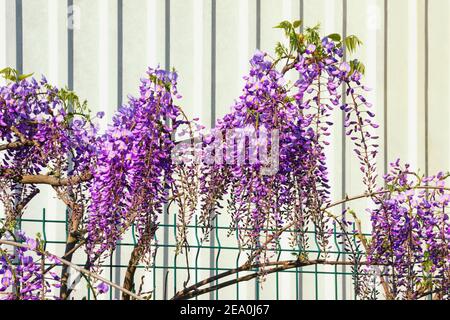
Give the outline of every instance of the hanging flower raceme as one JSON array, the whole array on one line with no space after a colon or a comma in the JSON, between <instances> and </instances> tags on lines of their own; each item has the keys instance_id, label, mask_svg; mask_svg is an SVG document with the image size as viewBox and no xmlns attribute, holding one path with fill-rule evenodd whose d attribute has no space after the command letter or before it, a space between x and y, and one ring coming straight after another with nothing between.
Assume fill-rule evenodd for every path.
<instances>
[{"instance_id":1,"label":"hanging flower raceme","mask_svg":"<svg viewBox=\"0 0 450 320\"><path fill-rule=\"evenodd\" d=\"M173 97L179 97L176 87L177 77L176 72L167 72L160 69L149 69L146 78L141 81L140 96L136 98L130 97L129 103L121 108L114 116L112 124L98 141L98 159L91 188L91 201L88 220L88 252L91 258L112 250L125 231L134 223L136 227L142 254L150 253L154 235L158 225L158 219L168 198L168 189L173 180L172 175L173 168L171 154L174 143L171 136L174 130L185 121L179 121L180 112L173 102Z\"/></svg>"},{"instance_id":2,"label":"hanging flower raceme","mask_svg":"<svg viewBox=\"0 0 450 320\"><path fill-rule=\"evenodd\" d=\"M366 187L368 192L371 193L377 189L376 157L378 153L378 136L372 132L380 126L372 119L376 116L371 110L372 104L364 97L364 93L370 89L361 84L361 74L357 71L353 71L349 64L344 63L340 66L343 71L342 78L346 88L345 92L348 99L345 104L341 105L341 109L345 112L345 119L344 126L346 131L346 135L351 139L354 145L354 151L360 163L360 170L363 174L363 182Z\"/></svg>"},{"instance_id":3,"label":"hanging flower raceme","mask_svg":"<svg viewBox=\"0 0 450 320\"><path fill-rule=\"evenodd\" d=\"M249 75L244 78L246 82L242 95L233 107L232 112L218 121L212 133L203 139L204 149L201 181L202 201L202 220L209 228L213 213L222 198L229 194L231 198L229 207L232 217L232 229L237 232L241 246L248 247L255 251L255 258L261 257L259 251L265 256L266 248L274 248L279 238L279 232L289 222L296 221L296 234L292 237L294 244L299 244L299 238L306 238L307 218L304 214L304 210L314 198L320 204L324 202L327 192L316 192L328 188L323 153L320 148L316 148L318 136L312 127L312 118L304 115L288 95L287 82L263 52L257 52L251 61L251 69ZM309 179L314 174L316 179ZM306 244L307 240L303 239L302 243Z\"/></svg>"},{"instance_id":4,"label":"hanging flower raceme","mask_svg":"<svg viewBox=\"0 0 450 320\"><path fill-rule=\"evenodd\" d=\"M372 240L368 260L370 265L380 265L384 267L384 277L389 285L391 298L402 299L418 299L434 292L438 293L440 299L450 299L450 221L448 217L448 209L450 201L450 192L446 185L448 175L441 172L434 176L428 177L419 176L411 171L408 165L402 166L398 159L395 163L391 163L390 172L384 177L389 191L375 198L376 208L370 211L372 223Z\"/></svg>"},{"instance_id":5,"label":"hanging flower raceme","mask_svg":"<svg viewBox=\"0 0 450 320\"><path fill-rule=\"evenodd\" d=\"M296 60L295 69L298 73L298 79L294 84L297 91L293 97L302 115L310 123L308 131L315 137L311 140L311 148L309 166L309 170L305 170L303 177L305 186L309 185L315 192L305 192L305 199L300 211L304 212L300 221L302 221L301 229L305 229L311 221L317 234L317 241L320 247L326 251L328 247L328 241L330 230L329 218L324 213L322 209L329 201L329 193L328 168L325 157L325 148L329 145L330 127L334 124L329 120L336 106L340 103L341 96L337 89L342 86L341 72L336 73L335 69L343 59L342 48L325 36L321 41L316 29L309 29L310 38L314 43L304 44L305 48ZM308 243L306 237L300 237L303 247L308 248Z\"/></svg>"}]
</instances>

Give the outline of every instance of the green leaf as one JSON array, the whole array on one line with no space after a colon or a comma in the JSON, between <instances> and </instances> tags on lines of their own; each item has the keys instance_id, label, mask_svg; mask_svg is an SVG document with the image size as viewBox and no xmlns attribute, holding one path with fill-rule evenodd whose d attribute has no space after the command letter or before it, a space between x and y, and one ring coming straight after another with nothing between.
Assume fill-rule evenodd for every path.
<instances>
[{"instance_id":1,"label":"green leaf","mask_svg":"<svg viewBox=\"0 0 450 320\"><path fill-rule=\"evenodd\" d=\"M349 35L351 36L346 37L344 41L346 47L349 51L351 53L355 51L358 46L362 45L362 41L360 39L353 35Z\"/></svg>"},{"instance_id":2,"label":"green leaf","mask_svg":"<svg viewBox=\"0 0 450 320\"><path fill-rule=\"evenodd\" d=\"M288 21L283 21L278 25L273 28L275 28L284 29L286 37L287 36L289 36L291 32L292 29L293 31L293 27L292 24Z\"/></svg>"},{"instance_id":3,"label":"green leaf","mask_svg":"<svg viewBox=\"0 0 450 320\"><path fill-rule=\"evenodd\" d=\"M430 272L431 269L433 265L433 263L430 259L430 254L427 250L424 254L424 260L422 264L425 271L426 272Z\"/></svg>"},{"instance_id":4,"label":"green leaf","mask_svg":"<svg viewBox=\"0 0 450 320\"><path fill-rule=\"evenodd\" d=\"M333 34L328 35L328 39L329 38L334 41L337 42L341 41L341 35L337 33L333 33Z\"/></svg>"},{"instance_id":5,"label":"green leaf","mask_svg":"<svg viewBox=\"0 0 450 320\"><path fill-rule=\"evenodd\" d=\"M299 39L296 33L295 32L291 32L289 35L289 40L290 38L289 44L290 42L290 48L293 50L297 49L299 45Z\"/></svg>"},{"instance_id":6,"label":"green leaf","mask_svg":"<svg viewBox=\"0 0 450 320\"><path fill-rule=\"evenodd\" d=\"M302 24L302 20L297 20L293 22L292 25L294 28L297 28L301 26Z\"/></svg>"},{"instance_id":7,"label":"green leaf","mask_svg":"<svg viewBox=\"0 0 450 320\"><path fill-rule=\"evenodd\" d=\"M278 58L282 58L283 56L287 55L287 48L280 42L279 41L276 45L275 50L276 55L277 53Z\"/></svg>"},{"instance_id":8,"label":"green leaf","mask_svg":"<svg viewBox=\"0 0 450 320\"><path fill-rule=\"evenodd\" d=\"M29 73L31 74L26 74L20 75L18 76L18 80L20 81L30 77L34 75L34 73Z\"/></svg>"},{"instance_id":9,"label":"green leaf","mask_svg":"<svg viewBox=\"0 0 450 320\"><path fill-rule=\"evenodd\" d=\"M1 70L0 69L0 73L4 79L14 82L17 82L25 79L32 76L33 74L34 73L28 74L20 74L18 71L18 70L8 67Z\"/></svg>"},{"instance_id":10,"label":"green leaf","mask_svg":"<svg viewBox=\"0 0 450 320\"><path fill-rule=\"evenodd\" d=\"M12 68L8 67L1 70L0 73L4 79L15 82L17 78L17 70L16 70Z\"/></svg>"},{"instance_id":11,"label":"green leaf","mask_svg":"<svg viewBox=\"0 0 450 320\"><path fill-rule=\"evenodd\" d=\"M319 45L321 41L319 40L321 40L319 32L320 28L320 24L317 24L317 25L311 28L306 28L305 33L305 37L308 43L313 43L311 44Z\"/></svg>"},{"instance_id":12,"label":"green leaf","mask_svg":"<svg viewBox=\"0 0 450 320\"><path fill-rule=\"evenodd\" d=\"M273 28L288 29L292 27L292 24L288 21L284 20L286 21L283 21L278 25Z\"/></svg>"},{"instance_id":13,"label":"green leaf","mask_svg":"<svg viewBox=\"0 0 450 320\"><path fill-rule=\"evenodd\" d=\"M358 60L356 59L352 60L351 60L349 64L350 64L351 69L350 74L351 74L355 71L356 71L362 74L365 74L365 65Z\"/></svg>"}]
</instances>

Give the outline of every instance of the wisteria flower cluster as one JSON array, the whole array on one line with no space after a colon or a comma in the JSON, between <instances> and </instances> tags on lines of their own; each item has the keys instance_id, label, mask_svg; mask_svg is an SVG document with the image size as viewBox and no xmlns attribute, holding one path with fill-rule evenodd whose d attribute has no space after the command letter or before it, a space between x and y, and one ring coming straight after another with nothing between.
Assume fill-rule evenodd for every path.
<instances>
[{"instance_id":1,"label":"wisteria flower cluster","mask_svg":"<svg viewBox=\"0 0 450 320\"><path fill-rule=\"evenodd\" d=\"M176 86L178 74L158 69L149 69L146 79L142 79L139 98L130 97L130 101L117 112L105 134L99 137L97 142L98 150L97 161L90 190L91 197L87 227L88 234L87 249L92 258L114 249L117 242L128 228L135 224L139 238L141 255L150 254L153 240L164 205L168 201L169 187L173 181L172 175L173 171L171 151L174 146L172 134L183 122L180 118L180 112L173 99L179 97Z\"/></svg>"},{"instance_id":2,"label":"wisteria flower cluster","mask_svg":"<svg viewBox=\"0 0 450 320\"><path fill-rule=\"evenodd\" d=\"M26 246L22 247L14 247L0 246L0 300L36 300L53 299L57 298L54 294L54 288L60 288L60 279L59 275L52 271L45 272L45 263L58 263L58 258L51 256L47 256L43 254L43 244L41 240L28 237L23 232L19 231L16 234L6 233L5 239L23 242Z\"/></svg>"},{"instance_id":3,"label":"wisteria flower cluster","mask_svg":"<svg viewBox=\"0 0 450 320\"><path fill-rule=\"evenodd\" d=\"M1 199L5 208L7 218L12 221L19 217L21 210L37 191L35 184L40 177L48 180L49 184L56 185L55 181L69 179L80 181L90 175L91 166L95 157L95 137L97 129L90 119L86 104L80 102L75 94L65 89L59 89L49 84L45 78L41 80L22 78L0 87L0 135L2 156L0 169ZM11 69L3 69L2 73L11 76ZM15 209L10 199L20 203ZM21 184L19 189L16 184Z\"/></svg>"},{"instance_id":4,"label":"wisteria flower cluster","mask_svg":"<svg viewBox=\"0 0 450 320\"><path fill-rule=\"evenodd\" d=\"M448 299L450 292L450 223L447 209L450 201L450 190L445 186L449 175L442 172L430 177L421 176L411 171L409 165L401 165L398 160L391 164L389 173L384 177L389 191L373 198L377 206L374 210L369 210L372 222L372 240L369 252L368 261L369 265L380 265L384 267L385 280L389 286L389 291L391 298L410 299L419 299L432 292L438 292L437 297L441 299Z\"/></svg>"},{"instance_id":5,"label":"wisteria flower cluster","mask_svg":"<svg viewBox=\"0 0 450 320\"><path fill-rule=\"evenodd\" d=\"M302 114L300 108L289 98L283 74L275 69L265 53L257 52L251 61L251 69L249 75L244 78L246 82L243 94L233 107L233 111L217 122L215 130L222 132L226 139L217 141L217 137L211 138L207 136L204 140L205 147L213 145L217 153L217 144L224 149L223 155L229 157L220 163L205 164L202 168L201 181L202 201L203 205L202 214L203 221L210 222L211 211L216 207L217 202L227 194L231 194L230 209L233 223L232 227L238 234L241 245L257 250L268 241L275 245L278 239L277 233L284 225L285 221L295 221L297 229L306 228L308 218L303 209L314 203L319 208L326 198L327 176L322 149L318 143L318 136L312 125L313 117ZM250 154L245 158L246 141L242 141L240 147L230 132L236 133L238 129L247 130L249 139L258 139L267 144L267 149L253 150L256 161L250 161ZM267 170L273 163L264 160L280 161L275 166L276 170L274 174ZM275 160L266 154L277 153ZM323 194L313 193L318 189L325 190ZM307 242L304 238L302 244ZM280 140L276 141L273 136Z\"/></svg>"},{"instance_id":6,"label":"wisteria flower cluster","mask_svg":"<svg viewBox=\"0 0 450 320\"><path fill-rule=\"evenodd\" d=\"M329 203L329 188L328 171L324 150L329 143L326 138L330 135L329 129L333 124L329 119L337 105L345 112L347 133L355 143L355 151L360 159L368 188L372 190L375 179L373 175L375 151L367 141L375 138L365 130L368 125L376 126L369 118L374 114L362 108L368 105L361 94L356 94L356 88L365 88L360 85L362 65L356 61L349 62L343 61L343 45L339 34L321 38L318 33L318 27L308 28L301 38L295 31L295 25L285 21L280 26L292 40L288 49L280 43L277 47L278 60L270 59L267 53L258 51L250 61L251 67L249 75L243 78L246 82L242 95L233 107L231 112L217 122L214 132L220 132L204 138L204 148L215 148L214 161L204 161L201 178L202 206L202 221L210 228L212 213L226 195L230 196L229 206L233 223L231 228L237 232L242 246L249 247L257 252L270 245L274 248L287 225L292 226L291 245L306 254L308 246L308 231L314 227L316 240L325 256L329 247L329 237L332 225L322 209ZM267 149L257 154L259 161L251 161L251 147L248 157L242 147L252 143L242 139L240 147L231 133L239 129L253 132L247 135L249 139L257 140L264 136L260 131L279 134L276 147L266 138ZM277 155L277 172L271 175L264 174L264 161L275 148ZM354 99L351 103L342 104L340 89L344 85L348 87L346 94ZM286 72L295 69L297 79L293 85L286 80ZM217 153L228 158L218 162ZM285 66L279 71L277 66L281 60ZM354 46L355 38L350 37L350 44Z\"/></svg>"}]
</instances>

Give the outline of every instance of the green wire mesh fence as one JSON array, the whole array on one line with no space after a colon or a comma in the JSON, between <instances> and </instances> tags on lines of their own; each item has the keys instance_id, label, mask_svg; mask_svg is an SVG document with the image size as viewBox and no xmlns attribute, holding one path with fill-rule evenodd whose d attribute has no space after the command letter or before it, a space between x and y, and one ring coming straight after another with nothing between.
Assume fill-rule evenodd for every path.
<instances>
[{"instance_id":1,"label":"green wire mesh fence","mask_svg":"<svg viewBox=\"0 0 450 320\"><path fill-rule=\"evenodd\" d=\"M191 285L209 277L239 267L246 261L247 253L239 248L235 234L229 235L229 226L222 216L217 216L215 229L211 233L212 240L201 243L201 227L194 221L189 226L189 249L182 254L175 255L177 229L175 215L170 214L159 226L156 236L156 255L152 266L138 265L135 277L135 291L150 293L150 299L169 299L184 288L185 283ZM195 297L195 299L229 299L233 300L246 299L294 299L298 300L307 299L357 299L353 287L354 268L350 266L317 264L277 272L266 276L262 284L258 278L243 282L239 282L219 290ZM19 222L20 228L30 235L40 233L48 251L59 256L64 255L65 239L67 235L67 212L65 219L49 219L44 208L40 217L36 215L32 218L22 218ZM133 228L125 236L111 256L102 263L102 276L116 283L122 283L131 252L136 243L136 236ZM78 281L75 274L68 279L74 288L73 299L93 299L94 297L87 283L82 279ZM294 259L295 250L281 240L276 251L273 248L271 260L281 261ZM339 240L339 232L335 230L331 237L332 248L329 252L331 261L344 260L348 253L344 251ZM80 266L85 266L87 256L81 248L74 254L73 262ZM321 253L313 239L312 244L307 251L309 259L318 259ZM120 292L114 289L98 297L100 299L120 299ZM246 273L238 272L228 279L236 279ZM210 284L212 286L220 284L217 279Z\"/></svg>"}]
</instances>

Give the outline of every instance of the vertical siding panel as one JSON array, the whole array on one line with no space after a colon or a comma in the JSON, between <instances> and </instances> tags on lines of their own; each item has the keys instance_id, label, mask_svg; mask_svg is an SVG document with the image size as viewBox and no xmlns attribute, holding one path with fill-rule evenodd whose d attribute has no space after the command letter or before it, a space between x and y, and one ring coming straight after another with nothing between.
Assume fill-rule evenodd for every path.
<instances>
[{"instance_id":1,"label":"vertical siding panel","mask_svg":"<svg viewBox=\"0 0 450 320\"><path fill-rule=\"evenodd\" d=\"M79 15L79 27L74 30L74 65L76 66L74 70L74 88L81 98L87 99L89 107L94 113L101 110L106 112L106 116L101 122L101 129L105 129L117 107L116 103L117 91L117 24L116 18L117 14L117 3L112 1L98 0L94 6L91 1L83 0L74 0L74 5L78 7Z\"/></svg>"},{"instance_id":2,"label":"vertical siding panel","mask_svg":"<svg viewBox=\"0 0 450 320\"><path fill-rule=\"evenodd\" d=\"M195 111L194 100L193 79L200 80L196 79L196 74L201 74L202 66L198 64L198 59L202 57L202 51L198 51L198 56L194 57L194 41L203 41L195 38L194 29L195 22L204 22L201 17L197 17L197 21L193 20L194 13L194 0L187 0L172 6L171 19L171 28L173 35L171 38L171 67L175 68L179 74L179 81L178 88L183 97L180 103L189 118L192 118L197 115ZM196 25L197 32L201 33L200 26ZM198 70L194 69L196 61ZM201 47L197 43L197 48ZM177 36L182 34L184 36Z\"/></svg>"},{"instance_id":3,"label":"vertical siding panel","mask_svg":"<svg viewBox=\"0 0 450 320\"><path fill-rule=\"evenodd\" d=\"M15 67L16 61L16 31L15 2L10 0L3 0L5 3L4 8L5 6L5 16L6 14L5 23L6 23L5 28L6 33L5 38L6 43L5 44L6 58L7 66Z\"/></svg>"},{"instance_id":4,"label":"vertical siding panel","mask_svg":"<svg viewBox=\"0 0 450 320\"><path fill-rule=\"evenodd\" d=\"M389 62L388 77L389 88L388 95L388 123L386 124L388 129L388 161L393 161L397 158L408 159L408 107L407 99L408 87L407 85L408 81L408 48L407 50L408 42L407 38L408 32L408 19L406 11L409 1L396 1L394 2L389 2L389 17L388 24L397 26L390 28L389 40L388 44L390 49L388 53L388 64Z\"/></svg>"},{"instance_id":5,"label":"vertical siding panel","mask_svg":"<svg viewBox=\"0 0 450 320\"><path fill-rule=\"evenodd\" d=\"M59 86L63 86L67 85L67 39L67 34L66 30L67 26L67 15L66 17L67 10L65 1L52 0L47 0L48 4L47 29L48 27L48 74L47 76L49 81Z\"/></svg>"},{"instance_id":6,"label":"vertical siding panel","mask_svg":"<svg viewBox=\"0 0 450 320\"><path fill-rule=\"evenodd\" d=\"M418 67L417 36L418 28L417 24L418 22L417 1L412 1L408 3L406 12L408 13L407 20L408 33L407 36L407 42L408 52L407 57L408 65L407 69L408 75L408 79L407 83L408 89L407 96L407 103L408 109L407 113L408 125L408 158L405 160L410 162L414 168L418 168L418 155L417 142L419 134L417 129L418 121L418 108L417 93L416 89L418 88Z\"/></svg>"},{"instance_id":7,"label":"vertical siding panel","mask_svg":"<svg viewBox=\"0 0 450 320\"><path fill-rule=\"evenodd\" d=\"M22 0L15 0L15 19L16 49L16 69L20 72L18 73L23 73L23 4Z\"/></svg>"},{"instance_id":8,"label":"vertical siding panel","mask_svg":"<svg viewBox=\"0 0 450 320\"><path fill-rule=\"evenodd\" d=\"M22 14L23 18L22 20L23 36L21 37L23 40L23 73L29 73L34 72L34 74L38 79L42 75L46 75L50 72L49 63L49 10L49 0L23 0ZM22 55L19 51L17 55ZM19 63L16 68L20 68Z\"/></svg>"},{"instance_id":9,"label":"vertical siding panel","mask_svg":"<svg viewBox=\"0 0 450 320\"><path fill-rule=\"evenodd\" d=\"M123 101L126 102L128 93L135 96L139 93L139 87L140 79L145 76L148 67L154 68L159 65L164 68L164 32L160 31L164 29L164 9L163 2L155 0L134 0L132 1L123 1L123 94Z\"/></svg>"},{"instance_id":10,"label":"vertical siding panel","mask_svg":"<svg viewBox=\"0 0 450 320\"><path fill-rule=\"evenodd\" d=\"M430 174L434 174L439 171L448 171L450 167L449 159L450 155L450 145L449 140L450 132L448 124L450 120L450 23L448 16L450 9L450 3L446 0L434 0L429 3L429 91L429 170Z\"/></svg>"},{"instance_id":11,"label":"vertical siding panel","mask_svg":"<svg viewBox=\"0 0 450 320\"><path fill-rule=\"evenodd\" d=\"M244 1L228 0L217 1L217 76L216 80L217 108L217 119L228 113L233 102L241 93L243 82L242 76L249 70L248 63L255 48L255 44L249 45L250 41L254 42L254 35L249 34L251 26L249 16L255 12L250 12L250 4Z\"/></svg>"},{"instance_id":12,"label":"vertical siding panel","mask_svg":"<svg viewBox=\"0 0 450 320\"><path fill-rule=\"evenodd\" d=\"M428 91L427 87L428 85L427 74L429 70L427 63L428 50L427 31L426 24L427 20L426 15L428 0L424 1L423 0L418 2L416 7L417 13L417 30L416 34L417 40L413 49L417 50L417 83L416 81L417 88L415 98L417 101L417 119L418 127L417 148L417 167L421 172L426 173L429 171L428 155L426 154L428 151L428 119L429 115L428 108Z\"/></svg>"},{"instance_id":13,"label":"vertical siding panel","mask_svg":"<svg viewBox=\"0 0 450 320\"><path fill-rule=\"evenodd\" d=\"M193 116L199 118L201 124L208 126L211 122L212 118L210 102L211 100L211 91L208 89L211 83L211 35L211 5L210 1L194 0L192 8L193 32L194 36L193 43L193 77L184 79L187 81L193 80L192 86L193 94L193 103L192 108Z\"/></svg>"},{"instance_id":14,"label":"vertical siding panel","mask_svg":"<svg viewBox=\"0 0 450 320\"><path fill-rule=\"evenodd\" d=\"M108 116L104 119L111 119L117 107L116 103L117 91L117 52L116 33L117 27L115 18L117 15L117 3L109 0L98 0L98 37L97 41L98 45L98 52L97 50L98 59L97 80L99 85L98 92L98 104L99 110L105 110ZM106 129L107 122L102 119L101 124L101 129Z\"/></svg>"},{"instance_id":15,"label":"vertical siding panel","mask_svg":"<svg viewBox=\"0 0 450 320\"><path fill-rule=\"evenodd\" d=\"M388 160L392 161L399 158L411 164L414 169L420 168L424 171L424 106L423 99L424 93L423 78L424 66L423 41L423 18L417 14L423 10L418 1L396 1L389 3L389 24L396 25L390 29L388 63L389 61L388 78L389 85L388 98L388 142ZM413 20L414 15L418 20Z\"/></svg>"}]
</instances>

